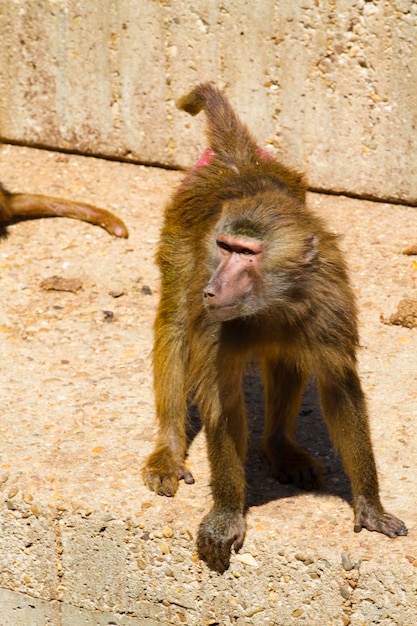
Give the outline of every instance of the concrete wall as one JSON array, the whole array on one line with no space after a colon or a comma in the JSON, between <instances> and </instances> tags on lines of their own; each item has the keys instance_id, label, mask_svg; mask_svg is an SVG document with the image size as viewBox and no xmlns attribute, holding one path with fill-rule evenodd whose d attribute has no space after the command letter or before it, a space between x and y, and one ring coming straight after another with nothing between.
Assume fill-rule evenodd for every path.
<instances>
[{"instance_id":1,"label":"concrete wall","mask_svg":"<svg viewBox=\"0 0 417 626\"><path fill-rule=\"evenodd\" d=\"M204 146L203 120L193 120L174 108L174 99L201 80L213 80L223 88L261 143L290 163L306 170L312 188L417 203L417 3L411 0L265 0L256 3L245 0L196 0L192 3L181 0L86 0L0 0L0 136L2 140L175 166L192 164Z\"/></svg>"}]
</instances>

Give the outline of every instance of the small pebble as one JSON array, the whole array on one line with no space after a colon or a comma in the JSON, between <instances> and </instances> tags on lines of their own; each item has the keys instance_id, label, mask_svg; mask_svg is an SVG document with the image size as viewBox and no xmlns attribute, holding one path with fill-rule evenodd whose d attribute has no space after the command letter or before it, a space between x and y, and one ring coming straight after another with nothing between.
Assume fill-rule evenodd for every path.
<instances>
[{"instance_id":1,"label":"small pebble","mask_svg":"<svg viewBox=\"0 0 417 626\"><path fill-rule=\"evenodd\" d=\"M161 542L160 545L160 549L163 555L164 554L169 554L170 550L168 545L164 542Z\"/></svg>"},{"instance_id":2,"label":"small pebble","mask_svg":"<svg viewBox=\"0 0 417 626\"><path fill-rule=\"evenodd\" d=\"M37 517L39 517L41 513L41 511L38 505L36 504L32 504L30 508L32 513Z\"/></svg>"},{"instance_id":3,"label":"small pebble","mask_svg":"<svg viewBox=\"0 0 417 626\"><path fill-rule=\"evenodd\" d=\"M292 612L292 617L296 618L300 617L303 613L304 612L303 609L299 608Z\"/></svg>"},{"instance_id":4,"label":"small pebble","mask_svg":"<svg viewBox=\"0 0 417 626\"><path fill-rule=\"evenodd\" d=\"M173 536L173 532L171 527L167 526L164 526L162 530L162 533L165 538L170 538Z\"/></svg>"},{"instance_id":5,"label":"small pebble","mask_svg":"<svg viewBox=\"0 0 417 626\"><path fill-rule=\"evenodd\" d=\"M346 552L342 552L341 557L341 559L342 565L345 571L350 571L353 569L353 565L351 563L349 556Z\"/></svg>"},{"instance_id":6,"label":"small pebble","mask_svg":"<svg viewBox=\"0 0 417 626\"><path fill-rule=\"evenodd\" d=\"M412 255L417 255L417 244L414 244L410 246L403 249L402 254L405 255L414 256Z\"/></svg>"},{"instance_id":7,"label":"small pebble","mask_svg":"<svg viewBox=\"0 0 417 626\"><path fill-rule=\"evenodd\" d=\"M52 290L57 291L75 292L79 291L82 287L82 281L77 278L64 278L60 276L51 276L41 281L40 285L41 289L48 291Z\"/></svg>"},{"instance_id":8,"label":"small pebble","mask_svg":"<svg viewBox=\"0 0 417 626\"><path fill-rule=\"evenodd\" d=\"M121 287L116 287L112 288L109 292L109 295L114 298L118 298L124 295L125 292L123 287L119 286Z\"/></svg>"},{"instance_id":9,"label":"small pebble","mask_svg":"<svg viewBox=\"0 0 417 626\"><path fill-rule=\"evenodd\" d=\"M255 608L250 610L246 613L246 617L250 618L257 614L262 612L265 611L265 607L255 607Z\"/></svg>"},{"instance_id":10,"label":"small pebble","mask_svg":"<svg viewBox=\"0 0 417 626\"><path fill-rule=\"evenodd\" d=\"M340 592L342 596L345 600L349 600L351 596L351 588L349 584L343 584L340 588Z\"/></svg>"},{"instance_id":11,"label":"small pebble","mask_svg":"<svg viewBox=\"0 0 417 626\"><path fill-rule=\"evenodd\" d=\"M237 554L236 556L236 560L237 560L244 564L255 568L259 567L259 564L253 556L249 553L243 553L241 554Z\"/></svg>"},{"instance_id":12,"label":"small pebble","mask_svg":"<svg viewBox=\"0 0 417 626\"><path fill-rule=\"evenodd\" d=\"M2 473L4 474L0 475L0 485L6 483L9 478L10 475L7 473Z\"/></svg>"},{"instance_id":13,"label":"small pebble","mask_svg":"<svg viewBox=\"0 0 417 626\"><path fill-rule=\"evenodd\" d=\"M107 310L103 310L103 316L104 322L110 323L114 321L115 318L114 313L113 311Z\"/></svg>"},{"instance_id":14,"label":"small pebble","mask_svg":"<svg viewBox=\"0 0 417 626\"><path fill-rule=\"evenodd\" d=\"M18 488L15 486L14 486L9 490L8 497L10 499L11 499L16 496L18 492Z\"/></svg>"}]
</instances>

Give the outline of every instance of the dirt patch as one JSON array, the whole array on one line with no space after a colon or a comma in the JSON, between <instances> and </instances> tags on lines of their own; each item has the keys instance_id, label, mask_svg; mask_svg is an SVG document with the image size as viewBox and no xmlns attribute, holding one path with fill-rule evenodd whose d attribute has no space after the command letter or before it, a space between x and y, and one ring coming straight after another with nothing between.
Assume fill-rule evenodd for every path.
<instances>
[{"instance_id":1,"label":"dirt patch","mask_svg":"<svg viewBox=\"0 0 417 626\"><path fill-rule=\"evenodd\" d=\"M408 328L417 328L417 301L409 298L404 298L398 303L397 311L387 318L381 314L381 320L383 323L402 326Z\"/></svg>"}]
</instances>

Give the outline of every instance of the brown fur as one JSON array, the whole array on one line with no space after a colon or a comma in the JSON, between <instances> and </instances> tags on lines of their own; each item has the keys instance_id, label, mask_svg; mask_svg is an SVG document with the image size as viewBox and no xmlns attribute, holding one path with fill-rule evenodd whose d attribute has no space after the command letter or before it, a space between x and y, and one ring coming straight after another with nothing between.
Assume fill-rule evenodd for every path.
<instances>
[{"instance_id":1,"label":"brown fur","mask_svg":"<svg viewBox=\"0 0 417 626\"><path fill-rule=\"evenodd\" d=\"M128 231L124 223L118 217L107 211L88 204L34 194L10 193L0 184L0 233L5 235L7 226L22 221L48 217L66 217L81 220L101 227L114 236L128 238Z\"/></svg>"},{"instance_id":2,"label":"brown fur","mask_svg":"<svg viewBox=\"0 0 417 626\"><path fill-rule=\"evenodd\" d=\"M209 164L191 170L167 207L157 257L162 279L161 299L155 324L154 381L159 432L155 451L150 455L143 472L146 485L161 495L174 496L181 478L193 483L193 478L185 467L187 398L194 393L205 428L211 470L214 506L201 523L198 539L198 552L210 567L221 572L228 568L231 548L240 549L245 535L244 506L245 483L244 466L247 444L246 417L241 384L242 372L249 355L256 354L263 368L266 410L264 448L274 476L281 482L292 482L304 489L316 488L321 482L321 465L299 446L294 437L295 423L305 382L312 372L317 378L325 420L352 484L356 532L365 527L393 537L407 532L403 522L383 511L378 494L378 482L369 431L367 411L356 367L357 334L355 301L336 237L305 206L306 185L301 175L262 155L245 126L239 120L222 93L209 84L203 84L179 101L179 107L195 115L203 108L208 118L209 145L216 155ZM235 287L242 282L244 289Z\"/></svg>"}]
</instances>

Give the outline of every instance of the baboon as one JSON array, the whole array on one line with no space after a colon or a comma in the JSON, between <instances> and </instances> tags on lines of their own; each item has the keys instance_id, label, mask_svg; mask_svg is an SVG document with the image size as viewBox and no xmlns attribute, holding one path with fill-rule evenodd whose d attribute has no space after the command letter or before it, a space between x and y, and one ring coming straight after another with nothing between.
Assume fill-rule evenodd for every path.
<instances>
[{"instance_id":1,"label":"baboon","mask_svg":"<svg viewBox=\"0 0 417 626\"><path fill-rule=\"evenodd\" d=\"M48 217L66 217L81 220L101 227L111 234L117 237L128 238L128 231L123 221L110 212L85 203L75 202L69 200L50 197L43 195L20 193L9 193L0 183L0 236L5 236L7 226L23 221Z\"/></svg>"},{"instance_id":2,"label":"baboon","mask_svg":"<svg viewBox=\"0 0 417 626\"><path fill-rule=\"evenodd\" d=\"M197 542L199 555L212 569L222 572L229 566L230 548L240 549L245 536L245 484L244 467L247 444L247 429L242 387L242 372L250 354L258 359L263 375L265 394L265 420L263 446L274 476L282 483L292 482L300 488L313 489L320 485L322 466L295 441L295 423L305 383L312 373L317 380L324 418L352 485L355 532L364 528L394 537L408 533L404 523L383 509L379 496L378 480L369 429L366 405L357 370L358 337L355 300L337 239L305 205L306 183L300 174L282 165L260 150L245 125L237 117L224 95L210 83L201 84L178 102L178 107L195 116L203 109L207 115L209 148L202 160L187 175L167 207L157 257L161 275L161 296L154 331L154 383L159 430L155 450L147 459L143 472L145 483L159 495L174 496L181 478L191 484L194 479L185 466L187 398L196 401L206 433L214 506L201 522Z\"/></svg>"}]
</instances>

